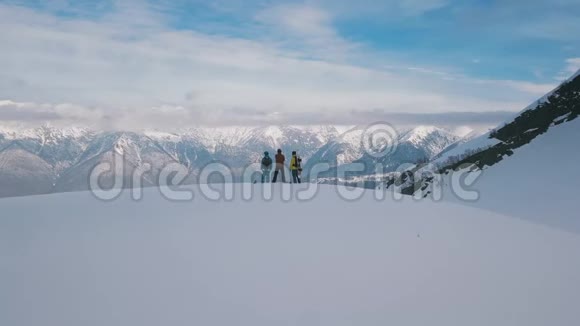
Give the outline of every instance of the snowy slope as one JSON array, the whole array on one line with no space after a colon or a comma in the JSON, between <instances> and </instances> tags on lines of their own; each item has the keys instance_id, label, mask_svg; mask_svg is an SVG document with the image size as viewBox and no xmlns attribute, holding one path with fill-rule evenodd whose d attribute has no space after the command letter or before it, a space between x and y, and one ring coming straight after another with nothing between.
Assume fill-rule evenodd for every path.
<instances>
[{"instance_id":1,"label":"snowy slope","mask_svg":"<svg viewBox=\"0 0 580 326\"><path fill-rule=\"evenodd\" d=\"M16 146L11 146L0 152L0 197L22 195L40 194L50 192L57 177L50 164L33 154L23 149Z\"/></svg>"},{"instance_id":2,"label":"snowy slope","mask_svg":"<svg viewBox=\"0 0 580 326\"><path fill-rule=\"evenodd\" d=\"M577 142L580 138L580 118L551 128L549 132L539 136L531 143L515 150L513 155L505 158L499 163L484 170L482 175L474 186L480 193L481 199L472 205L544 224L556 226L571 231L580 232L579 194L580 176L578 168L580 164L580 146Z\"/></svg>"},{"instance_id":3,"label":"snowy slope","mask_svg":"<svg viewBox=\"0 0 580 326\"><path fill-rule=\"evenodd\" d=\"M456 169L458 174L474 171L482 174L476 183L469 188L479 192L480 198L476 203L462 202L471 205L542 224L548 225L575 232L580 232L580 216L578 212L578 187L580 180L578 169L580 158L580 119L577 118L580 113L580 77L552 92L535 110L525 110L518 117L493 131L446 152L433 162L437 163L437 170L445 172L445 176L429 174L403 190L404 193L414 193L421 196L433 193L431 186L442 183L438 179L442 178L446 189L446 197L452 200L458 200L455 192L450 189L451 177ZM461 152L469 152L476 148L485 149L445 164L443 160L459 156ZM414 175L418 175L432 168L432 166L420 167ZM428 180L434 176L436 180Z\"/></svg>"},{"instance_id":4,"label":"snowy slope","mask_svg":"<svg viewBox=\"0 0 580 326\"><path fill-rule=\"evenodd\" d=\"M438 163L437 170L445 173L442 181L446 188L446 197L452 200L458 200L450 186L452 176L455 169L460 174L470 171L481 172L479 179L471 188L481 194L477 202L460 202L477 207L574 232L580 232L580 220L578 212L578 197L580 150L578 143L580 136L580 119L577 118L580 113L580 78L576 76L540 100L543 103L532 109L526 109L519 115L491 132L450 150L433 162ZM440 183L441 176L430 174L416 179L403 189L403 193L414 193L419 196L432 194L433 187ZM432 166L419 167L415 176L429 170ZM461 152L472 153L462 157ZM461 158L447 161L455 156Z\"/></svg>"},{"instance_id":5,"label":"snowy slope","mask_svg":"<svg viewBox=\"0 0 580 326\"><path fill-rule=\"evenodd\" d=\"M453 157L459 157L468 153L481 151L485 149L500 143L499 139L490 138L490 131L484 134L470 139L465 140L461 140L457 143L453 143L454 147L445 149L445 151L436 156L431 162L436 165L443 165L447 162Z\"/></svg>"},{"instance_id":6,"label":"snowy slope","mask_svg":"<svg viewBox=\"0 0 580 326\"><path fill-rule=\"evenodd\" d=\"M362 200L346 203L337 196L335 189L323 187L314 199L306 202L256 199L212 202L197 193L192 203L178 203L167 201L153 189L147 189L144 201L134 202L125 197L111 203L100 202L85 192L0 200L3 213L0 222L0 324L61 326L148 325L266 325L446 325L575 325L580 318L580 236L474 208L442 203L388 200L376 203L369 191Z\"/></svg>"}]
</instances>

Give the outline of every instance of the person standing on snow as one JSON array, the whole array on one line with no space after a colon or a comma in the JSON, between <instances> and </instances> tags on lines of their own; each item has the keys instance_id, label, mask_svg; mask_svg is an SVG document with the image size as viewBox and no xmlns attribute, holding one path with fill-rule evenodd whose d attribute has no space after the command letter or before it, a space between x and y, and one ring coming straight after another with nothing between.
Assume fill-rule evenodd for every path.
<instances>
[{"instance_id":1,"label":"person standing on snow","mask_svg":"<svg viewBox=\"0 0 580 326\"><path fill-rule=\"evenodd\" d=\"M279 173L281 173L282 182L284 183L286 182L284 169L285 157L282 153L282 149L278 149L275 158L276 165L274 175L272 182L275 183L277 182L277 178Z\"/></svg>"},{"instance_id":2,"label":"person standing on snow","mask_svg":"<svg viewBox=\"0 0 580 326\"><path fill-rule=\"evenodd\" d=\"M264 152L264 156L261 161L261 167L262 173L261 182L263 183L268 182L269 184L270 180L270 177L272 165L272 160L269 155L269 152L265 151L267 152Z\"/></svg>"},{"instance_id":3,"label":"person standing on snow","mask_svg":"<svg viewBox=\"0 0 580 326\"><path fill-rule=\"evenodd\" d=\"M297 156L297 152L293 150L292 155L292 157L290 163L290 168L292 175L293 183L301 183L300 176L300 172L302 171L301 164L301 158Z\"/></svg>"}]
</instances>

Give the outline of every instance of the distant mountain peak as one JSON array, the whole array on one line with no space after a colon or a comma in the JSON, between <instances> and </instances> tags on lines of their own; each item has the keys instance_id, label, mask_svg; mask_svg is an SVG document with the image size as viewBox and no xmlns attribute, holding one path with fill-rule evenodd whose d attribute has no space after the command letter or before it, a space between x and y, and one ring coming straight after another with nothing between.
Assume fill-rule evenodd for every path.
<instances>
[{"instance_id":1,"label":"distant mountain peak","mask_svg":"<svg viewBox=\"0 0 580 326\"><path fill-rule=\"evenodd\" d=\"M434 138L460 138L452 133L444 129L433 126L418 126L403 134L400 138L399 142L407 142L419 145Z\"/></svg>"}]
</instances>

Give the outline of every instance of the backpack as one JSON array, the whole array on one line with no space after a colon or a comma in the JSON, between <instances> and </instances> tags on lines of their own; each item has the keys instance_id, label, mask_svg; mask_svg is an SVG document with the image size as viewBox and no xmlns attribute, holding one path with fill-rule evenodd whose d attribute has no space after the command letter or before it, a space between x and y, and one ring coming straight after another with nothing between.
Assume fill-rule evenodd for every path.
<instances>
[{"instance_id":1,"label":"backpack","mask_svg":"<svg viewBox=\"0 0 580 326\"><path fill-rule=\"evenodd\" d=\"M270 167L272 164L272 159L269 157L264 157L262 160L261 164L265 167Z\"/></svg>"},{"instance_id":2,"label":"backpack","mask_svg":"<svg viewBox=\"0 0 580 326\"><path fill-rule=\"evenodd\" d=\"M297 170L301 171L302 170L301 165L302 160L299 156L295 156L293 157L294 161L294 166Z\"/></svg>"}]
</instances>

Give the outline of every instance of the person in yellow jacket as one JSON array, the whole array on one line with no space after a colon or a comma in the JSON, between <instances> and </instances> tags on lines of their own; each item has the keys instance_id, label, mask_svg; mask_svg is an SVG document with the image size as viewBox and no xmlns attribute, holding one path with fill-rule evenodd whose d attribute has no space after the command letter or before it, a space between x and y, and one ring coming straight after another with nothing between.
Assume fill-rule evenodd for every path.
<instances>
[{"instance_id":1,"label":"person in yellow jacket","mask_svg":"<svg viewBox=\"0 0 580 326\"><path fill-rule=\"evenodd\" d=\"M293 150L292 155L290 162L290 168L292 176L293 182L294 183L301 183L300 176L301 175L299 175L302 170L301 165L301 158L297 156L297 152Z\"/></svg>"}]
</instances>

